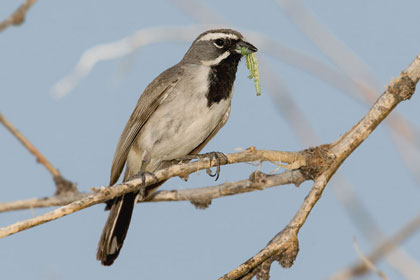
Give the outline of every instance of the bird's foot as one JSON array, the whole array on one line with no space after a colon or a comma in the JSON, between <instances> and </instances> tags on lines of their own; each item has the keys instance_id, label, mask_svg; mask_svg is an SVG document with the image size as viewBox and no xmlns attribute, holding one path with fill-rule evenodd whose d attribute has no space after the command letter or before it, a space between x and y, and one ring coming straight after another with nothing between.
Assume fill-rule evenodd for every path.
<instances>
[{"instance_id":1,"label":"bird's foot","mask_svg":"<svg viewBox=\"0 0 420 280\"><path fill-rule=\"evenodd\" d=\"M228 162L228 158L227 157L224 153L218 152L210 152L203 155L207 157L212 161L212 160L216 160L217 164L216 167L216 171L214 174L212 173L210 168L206 169L207 174L212 177L216 177L215 180L216 181L218 180L220 173L220 164L221 162L226 163Z\"/></svg>"},{"instance_id":2,"label":"bird's foot","mask_svg":"<svg viewBox=\"0 0 420 280\"><path fill-rule=\"evenodd\" d=\"M220 173L220 166L221 162L225 163L229 162L227 157L224 153L218 152L208 152L210 153L188 155L185 157L181 159L178 161L183 162L195 159L202 159L207 158L211 161L216 160L217 163L216 168L216 172L212 173L211 169L209 168L206 169L207 174L212 177L216 177L215 180L218 180Z\"/></svg>"},{"instance_id":3,"label":"bird's foot","mask_svg":"<svg viewBox=\"0 0 420 280\"><path fill-rule=\"evenodd\" d=\"M139 195L141 200L144 200L147 196L147 187L145 186L146 180L146 176L150 176L157 182L155 183L159 182L159 181L156 175L153 173L146 171L141 171L128 179L130 180L137 179L141 179L142 181L142 183L139 190Z\"/></svg>"}]
</instances>

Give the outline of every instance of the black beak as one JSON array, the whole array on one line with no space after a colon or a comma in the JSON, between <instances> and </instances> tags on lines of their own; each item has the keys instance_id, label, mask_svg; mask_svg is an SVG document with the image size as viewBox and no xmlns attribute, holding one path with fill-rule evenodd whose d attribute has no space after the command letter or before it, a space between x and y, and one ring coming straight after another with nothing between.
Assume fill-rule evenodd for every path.
<instances>
[{"instance_id":1,"label":"black beak","mask_svg":"<svg viewBox=\"0 0 420 280\"><path fill-rule=\"evenodd\" d=\"M257 52L258 49L253 45L248 42L240 40L236 45L236 51L241 54L243 55L247 54L251 54L252 53ZM246 48L246 53L245 51Z\"/></svg>"}]
</instances>

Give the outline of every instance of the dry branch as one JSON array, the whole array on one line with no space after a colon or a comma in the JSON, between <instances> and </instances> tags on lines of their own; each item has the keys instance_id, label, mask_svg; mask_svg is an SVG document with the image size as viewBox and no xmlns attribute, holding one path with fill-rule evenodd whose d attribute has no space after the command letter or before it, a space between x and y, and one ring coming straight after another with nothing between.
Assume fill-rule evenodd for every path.
<instances>
[{"instance_id":1,"label":"dry branch","mask_svg":"<svg viewBox=\"0 0 420 280\"><path fill-rule=\"evenodd\" d=\"M256 255L248 260L244 263L219 279L228 280L239 279L258 268L262 269L261 265L268 259L276 259L281 263L283 267L290 267L297 255L298 249L298 242L297 235L317 201L321 198L322 193L330 179L335 173L344 161L373 131L388 115L400 102L409 99L414 93L415 87L420 78L420 53L403 73L398 78L394 79L386 90L378 99L365 116L352 128L334 143L329 146L325 146L325 151L323 159L327 162L326 168L318 173L314 181L314 185L298 211L286 227L264 248Z\"/></svg>"},{"instance_id":2,"label":"dry branch","mask_svg":"<svg viewBox=\"0 0 420 280\"><path fill-rule=\"evenodd\" d=\"M55 168L45 157L25 136L9 121L0 113L0 122L9 130L11 134L15 136L28 151L36 157L37 162L42 164L51 174L56 185L56 194L73 193L78 192L75 184L69 181L62 176L58 169Z\"/></svg>"},{"instance_id":3,"label":"dry branch","mask_svg":"<svg viewBox=\"0 0 420 280\"><path fill-rule=\"evenodd\" d=\"M0 32L7 28L8 26L13 25L19 25L23 23L25 19L26 14L30 8L36 1L37 0L26 0L26 2L21 5L15 12L2 22L0 24Z\"/></svg>"},{"instance_id":4,"label":"dry branch","mask_svg":"<svg viewBox=\"0 0 420 280\"><path fill-rule=\"evenodd\" d=\"M157 180L162 181L172 177L179 176L185 177L187 175L200 170L215 166L218 164L222 165L243 162L266 161L283 163L287 163L294 168L299 168L306 165L313 165L316 161L311 153L307 151L297 152L288 152L261 150L257 150L253 147L238 153L226 154L226 158L222 157L219 162L214 159L205 158L191 163L180 163L159 171L155 173ZM89 195L60 208L36 217L1 228L0 229L0 238L4 237L49 221L65 216L96 204L104 202L123 194L137 190L142 186L147 186L156 183L155 179L148 175L144 183L141 179L135 179L122 184L109 187L102 187L96 193ZM310 178L309 170L302 173L305 178ZM298 183L301 181L295 181Z\"/></svg>"},{"instance_id":5,"label":"dry branch","mask_svg":"<svg viewBox=\"0 0 420 280\"><path fill-rule=\"evenodd\" d=\"M307 179L301 171L297 170L287 170L279 174L268 175L258 171L253 172L248 179L234 182L229 182L214 186L175 190L163 190L155 192L145 201L138 200L139 203L150 202L189 201L195 205L209 204L212 199L243 193L261 190L271 187L289 184L293 184L298 185ZM91 193L76 193L72 194L56 195L51 197L39 198L0 203L0 213L5 212L18 210L58 206L63 206L93 194Z\"/></svg>"}]
</instances>

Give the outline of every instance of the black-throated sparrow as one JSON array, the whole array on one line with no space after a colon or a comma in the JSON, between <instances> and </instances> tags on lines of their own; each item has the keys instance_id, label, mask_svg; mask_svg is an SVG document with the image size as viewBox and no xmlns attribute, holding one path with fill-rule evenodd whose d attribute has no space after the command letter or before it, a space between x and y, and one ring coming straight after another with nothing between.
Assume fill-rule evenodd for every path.
<instances>
[{"instance_id":1,"label":"black-throated sparrow","mask_svg":"<svg viewBox=\"0 0 420 280\"><path fill-rule=\"evenodd\" d=\"M197 154L214 136L226 122L229 117L233 86L238 64L242 56L241 48L246 47L249 53L256 52L257 48L247 42L239 32L229 29L218 29L207 31L198 36L180 62L162 73L149 84L140 97L134 110L120 137L113 160L110 179L110 185L116 184L125 164L126 168L123 181L127 181L141 173L148 172L154 172L168 166L168 161L190 155ZM134 192L115 198L107 203L110 213L102 233L98 247L97 258L104 265L111 265L118 256L124 241L139 192ZM147 187L142 194L145 198L164 182Z\"/></svg>"}]
</instances>

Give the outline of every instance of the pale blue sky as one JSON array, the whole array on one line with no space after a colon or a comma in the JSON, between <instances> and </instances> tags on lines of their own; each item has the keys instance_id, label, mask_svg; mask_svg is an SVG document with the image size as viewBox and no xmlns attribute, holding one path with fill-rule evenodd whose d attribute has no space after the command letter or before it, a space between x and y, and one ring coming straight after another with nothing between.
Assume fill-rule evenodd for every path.
<instances>
[{"instance_id":1,"label":"pale blue sky","mask_svg":"<svg viewBox=\"0 0 420 280\"><path fill-rule=\"evenodd\" d=\"M88 76L69 95L59 100L50 95L51 86L71 71L83 52L94 45L118 40L140 29L156 26L190 26L197 23L174 2L163 0L145 1L38 1L31 9L24 24L18 27L11 27L0 33L0 110L68 179L77 182L79 190L88 191L89 187L107 185L114 150L120 134L141 92L155 76L181 59L190 43L161 43L148 46L128 57L99 63ZM263 191L214 200L209 208L202 211L185 202L137 205L123 250L113 267L103 267L95 259L97 243L107 215L100 205L0 240L0 268L4 279L216 279L258 252L269 240L287 224L308 192L311 184L307 182L298 187L284 186ZM420 50L420 1L311 1L302 1L318 20L367 64L381 85L380 91L410 63ZM340 168L384 232L390 235L420 212L420 189L404 166L385 126L381 125ZM300 251L294 266L286 271L275 263L272 269L272 279L322 279L357 259L352 237L357 237L361 249L367 253L373 246L352 223L329 185L300 232ZM245 64L241 63L237 76L230 120L203 151L234 152L236 148L246 148L252 145L262 149L295 150L305 148L282 116L270 92L265 91L262 72L262 97L256 97L253 85L248 79ZM334 141L362 117L368 108L330 85L266 53L261 49L258 56L271 62L276 75L284 82L314 128L321 136L321 142L306 139L313 145ZM313 44L273 1L217 1L204 1L236 30L257 32L333 66L326 56ZM0 201L48 196L54 193L54 185L49 174L4 128L0 128ZM191 176L187 183L175 177L164 185L164 189L185 188L214 185L214 180L203 172ZM257 166L241 164L223 168L218 183L246 178ZM420 127L420 98L416 93L411 100L400 105L398 111ZM43 213L52 209L35 209L0 214L0 227ZM418 233L403 243L402 248L420 263L420 237ZM17 1L3 0L0 4L0 19L7 17L17 6ZM383 261L378 266L393 279L402 279L401 275ZM275 168L267 163L262 170L269 171ZM373 274L364 279L378 279Z\"/></svg>"}]
</instances>

